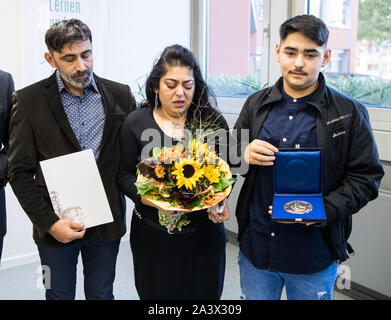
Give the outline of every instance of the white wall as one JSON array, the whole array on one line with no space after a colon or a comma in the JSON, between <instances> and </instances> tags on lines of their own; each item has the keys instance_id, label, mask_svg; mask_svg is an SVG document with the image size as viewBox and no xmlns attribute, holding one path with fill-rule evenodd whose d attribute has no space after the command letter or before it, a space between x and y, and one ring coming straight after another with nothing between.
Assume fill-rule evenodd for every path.
<instances>
[{"instance_id":1,"label":"white wall","mask_svg":"<svg viewBox=\"0 0 391 320\"><path fill-rule=\"evenodd\" d=\"M177 43L190 48L190 1L176 0L145 0L139 1L119 0L115 0L116 5L112 7L112 38L110 39L111 55L111 59L108 61L109 67L108 77L116 81L129 84L134 92L137 93L137 82L143 86L145 76L151 69L155 60L166 46Z\"/></svg>"},{"instance_id":2,"label":"white wall","mask_svg":"<svg viewBox=\"0 0 391 320\"><path fill-rule=\"evenodd\" d=\"M152 68L153 62L166 45L178 43L190 48L190 1L178 0L141 0L113 0L108 15L102 22L110 21L111 36L107 41L107 46L109 46L107 66L101 70L95 69L98 75L117 81L131 85L133 91L137 94L137 81L142 85L139 78L146 75ZM22 210L9 185L6 188L7 214L7 234L4 240L4 245L1 270L3 269L38 260L37 250L32 238L32 226L30 221ZM11 73L14 79L16 90L21 89L25 84L22 67L22 39L28 38L30 34L22 34L21 21L21 0L0 0L0 40L2 44L0 52L0 68ZM133 207L132 201L128 201L127 218L129 226L130 214ZM92 30L93 40L102 41L101 37ZM95 60L102 58L98 51L94 51ZM42 80L38 77L36 81Z\"/></svg>"},{"instance_id":3,"label":"white wall","mask_svg":"<svg viewBox=\"0 0 391 320\"><path fill-rule=\"evenodd\" d=\"M11 73L12 73L15 82L15 86L20 87L22 82L21 62L21 52L20 29L20 18L19 9L20 11L19 1L5 0L0 0L0 39L1 43L0 58L0 68Z\"/></svg>"}]
</instances>

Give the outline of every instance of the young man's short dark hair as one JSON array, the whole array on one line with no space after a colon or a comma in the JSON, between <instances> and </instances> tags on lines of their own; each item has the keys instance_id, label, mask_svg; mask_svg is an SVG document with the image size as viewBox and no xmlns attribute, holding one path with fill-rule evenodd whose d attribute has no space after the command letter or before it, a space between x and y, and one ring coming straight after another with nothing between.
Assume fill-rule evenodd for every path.
<instances>
[{"instance_id":1,"label":"young man's short dark hair","mask_svg":"<svg viewBox=\"0 0 391 320\"><path fill-rule=\"evenodd\" d=\"M285 21L280 27L279 34L280 32L280 40L283 41L286 39L289 34L293 33L298 32L315 42L320 46L327 46L327 43L329 35L329 31L325 23L320 19L312 15L298 15Z\"/></svg>"},{"instance_id":2,"label":"young man's short dark hair","mask_svg":"<svg viewBox=\"0 0 391 320\"><path fill-rule=\"evenodd\" d=\"M87 25L81 21L77 19L71 19L58 22L52 25L47 31L45 35L45 42L49 51L51 52L55 51L60 52L66 44L71 44L76 41L85 41L89 39L92 43L92 36L91 31Z\"/></svg>"}]
</instances>

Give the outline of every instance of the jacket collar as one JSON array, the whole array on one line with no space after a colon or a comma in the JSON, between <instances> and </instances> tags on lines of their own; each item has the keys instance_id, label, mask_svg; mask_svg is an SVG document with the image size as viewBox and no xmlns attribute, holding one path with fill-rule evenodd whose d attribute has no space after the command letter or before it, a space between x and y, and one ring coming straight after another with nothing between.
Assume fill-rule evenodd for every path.
<instances>
[{"instance_id":1,"label":"jacket collar","mask_svg":"<svg viewBox=\"0 0 391 320\"><path fill-rule=\"evenodd\" d=\"M318 81L319 83L318 87L313 94L311 100L307 102L312 105L318 109L321 113L322 114L325 112L326 108L329 103L329 101L326 88L326 82L323 74L319 73Z\"/></svg>"},{"instance_id":2,"label":"jacket collar","mask_svg":"<svg viewBox=\"0 0 391 320\"><path fill-rule=\"evenodd\" d=\"M326 107L328 104L328 99L325 79L322 73L319 73L318 80L319 84L308 103L312 105L318 109L322 113L324 112ZM263 102L261 106L279 101L282 99L283 79L281 76L277 81L274 86L272 86L269 94Z\"/></svg>"},{"instance_id":3,"label":"jacket collar","mask_svg":"<svg viewBox=\"0 0 391 320\"><path fill-rule=\"evenodd\" d=\"M82 150L73 131L70 124L67 116L63 107L61 99L59 93L59 89L55 71L47 80L43 92L46 97L48 106L57 122L60 127L68 138L77 149L78 150Z\"/></svg>"},{"instance_id":4,"label":"jacket collar","mask_svg":"<svg viewBox=\"0 0 391 320\"><path fill-rule=\"evenodd\" d=\"M94 77L100 93L103 100L103 104L105 109L106 115L103 131L102 137L100 145L100 149L99 158L103 154L102 150L103 150L106 143L111 134L111 130L113 126L113 116L115 113L116 106L114 98L112 94L112 90L108 84L100 78L94 74Z\"/></svg>"}]
</instances>

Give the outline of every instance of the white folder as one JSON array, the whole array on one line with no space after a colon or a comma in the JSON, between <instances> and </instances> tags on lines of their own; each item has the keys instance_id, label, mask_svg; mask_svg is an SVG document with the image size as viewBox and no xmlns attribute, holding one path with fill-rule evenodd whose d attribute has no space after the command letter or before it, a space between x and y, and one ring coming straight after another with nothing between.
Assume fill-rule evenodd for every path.
<instances>
[{"instance_id":1,"label":"white folder","mask_svg":"<svg viewBox=\"0 0 391 320\"><path fill-rule=\"evenodd\" d=\"M46 160L40 162L41 167L54 210L59 217L65 219L72 215L72 220L81 222L88 228L99 225L112 222L113 218L104 188L93 153L91 149L73 153Z\"/></svg>"}]
</instances>

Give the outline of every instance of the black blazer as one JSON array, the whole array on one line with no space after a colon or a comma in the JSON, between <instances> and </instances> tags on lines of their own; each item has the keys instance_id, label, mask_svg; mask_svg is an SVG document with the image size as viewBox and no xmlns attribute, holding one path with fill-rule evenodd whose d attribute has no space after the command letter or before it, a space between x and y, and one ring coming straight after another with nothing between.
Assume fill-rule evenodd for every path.
<instances>
[{"instance_id":1,"label":"black blazer","mask_svg":"<svg viewBox=\"0 0 391 320\"><path fill-rule=\"evenodd\" d=\"M0 70L0 237L4 237L6 233L6 211L4 189L6 182L7 157L7 153L9 136L8 126L9 122L10 113L12 105L12 94L14 90L14 85L12 77L10 74Z\"/></svg>"},{"instance_id":2,"label":"black blazer","mask_svg":"<svg viewBox=\"0 0 391 320\"><path fill-rule=\"evenodd\" d=\"M61 102L55 73L52 76L16 92L13 97L13 108L11 113L10 128L9 164L8 173L9 182L19 202L33 224L33 237L36 243L60 245L48 232L49 228L59 219L53 210L42 173L39 165L39 161L79 151L81 148L71 127ZM99 170L114 219L112 223L106 224L88 229L84 238L70 243L81 242L89 238L95 228L103 241L109 242L121 238L125 232L125 204L123 196L119 192L115 179L119 164L119 133L121 125L128 114L136 108L135 101L128 86L94 76L102 97L106 113L106 117L97 165Z\"/></svg>"}]
</instances>

